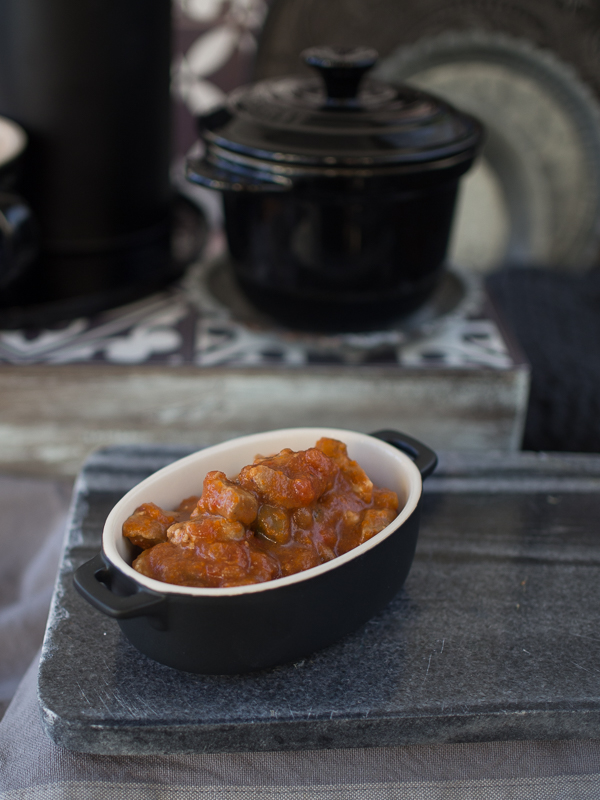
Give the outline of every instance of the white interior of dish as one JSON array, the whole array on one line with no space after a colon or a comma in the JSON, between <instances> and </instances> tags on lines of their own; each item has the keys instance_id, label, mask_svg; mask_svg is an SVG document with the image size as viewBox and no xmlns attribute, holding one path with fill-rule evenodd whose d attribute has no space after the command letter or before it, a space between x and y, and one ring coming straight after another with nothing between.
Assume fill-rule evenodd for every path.
<instances>
[{"instance_id":1,"label":"white interior of dish","mask_svg":"<svg viewBox=\"0 0 600 800\"><path fill-rule=\"evenodd\" d=\"M401 525L414 511L421 495L422 481L420 473L410 458L389 444L362 433L330 428L294 428L241 437L203 450L186 457L160 470L143 481L127 493L111 511L106 521L103 534L103 548L108 559L125 574L151 590L197 596L236 595L271 590L281 585L306 580L318 573L334 569L376 545ZM214 588L183 587L156 581L140 574L131 567L132 547L122 534L122 524L142 503L152 502L167 510L174 509L185 497L202 494L202 481L208 471L221 470L230 478L235 477L243 466L252 463L256 455L270 456L286 447L299 451L313 446L319 438L325 436L343 441L348 447L349 456L358 462L377 486L392 489L398 493L401 510L398 517L386 528L364 544L329 562L297 574L263 583L240 587Z\"/></svg>"},{"instance_id":2,"label":"white interior of dish","mask_svg":"<svg viewBox=\"0 0 600 800\"><path fill-rule=\"evenodd\" d=\"M22 152L26 145L27 139L26 135L22 128L10 120L0 116L0 166L8 163L13 160Z\"/></svg>"}]
</instances>

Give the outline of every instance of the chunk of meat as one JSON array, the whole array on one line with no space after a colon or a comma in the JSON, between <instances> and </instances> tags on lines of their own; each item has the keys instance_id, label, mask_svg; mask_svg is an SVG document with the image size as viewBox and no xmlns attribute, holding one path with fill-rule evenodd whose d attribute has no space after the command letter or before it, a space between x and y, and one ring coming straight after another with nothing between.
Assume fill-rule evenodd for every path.
<instances>
[{"instance_id":1,"label":"chunk of meat","mask_svg":"<svg viewBox=\"0 0 600 800\"><path fill-rule=\"evenodd\" d=\"M374 488L373 493L373 504L375 508L387 508L397 512L399 505L399 501L397 493L387 488Z\"/></svg>"},{"instance_id":2,"label":"chunk of meat","mask_svg":"<svg viewBox=\"0 0 600 800\"><path fill-rule=\"evenodd\" d=\"M202 497L188 497L173 511L166 511L151 503L139 507L123 526L124 534L144 549L134 562L134 568L144 575L172 584L208 587L243 586L297 573L330 561L366 541L386 527L397 516L398 498L392 490L374 487L360 466L349 458L345 444L334 439L324 438L313 448L297 452L287 448L272 456L257 456L253 464L243 468L237 478L230 479L222 472L215 470L205 476Z\"/></svg>"},{"instance_id":3,"label":"chunk of meat","mask_svg":"<svg viewBox=\"0 0 600 800\"><path fill-rule=\"evenodd\" d=\"M281 575L284 576L297 573L319 565L322 561L315 549L313 545L292 542L285 547L285 558L281 559Z\"/></svg>"},{"instance_id":4,"label":"chunk of meat","mask_svg":"<svg viewBox=\"0 0 600 800\"><path fill-rule=\"evenodd\" d=\"M326 456L314 447L304 451L296 452L286 449L276 456L271 457L258 464L251 465L243 468L238 477L239 483L247 489L258 494L263 503L280 506L289 509L293 509L307 506L316 501L331 484L337 471L335 464Z\"/></svg>"},{"instance_id":5,"label":"chunk of meat","mask_svg":"<svg viewBox=\"0 0 600 800\"><path fill-rule=\"evenodd\" d=\"M355 511L349 510L343 511L343 517L345 526L350 529L357 526L360 520L360 514Z\"/></svg>"},{"instance_id":6,"label":"chunk of meat","mask_svg":"<svg viewBox=\"0 0 600 800\"><path fill-rule=\"evenodd\" d=\"M226 546L218 544L210 545L209 562L207 566L208 574L218 580L221 587L238 586L264 582L279 577L280 568L276 560L265 553L257 551L247 543ZM237 553L234 547L238 548ZM220 565L225 565L223 569Z\"/></svg>"},{"instance_id":7,"label":"chunk of meat","mask_svg":"<svg viewBox=\"0 0 600 800\"><path fill-rule=\"evenodd\" d=\"M184 549L170 542L165 542L142 552L133 562L132 566L139 573L153 579L184 586L211 586L207 571L205 561L197 557L194 549Z\"/></svg>"},{"instance_id":8,"label":"chunk of meat","mask_svg":"<svg viewBox=\"0 0 600 800\"><path fill-rule=\"evenodd\" d=\"M201 542L209 542L242 541L250 535L240 522L228 520L220 516L206 514L193 519L173 524L169 528L166 533L169 542L184 548L192 548Z\"/></svg>"},{"instance_id":9,"label":"chunk of meat","mask_svg":"<svg viewBox=\"0 0 600 800\"><path fill-rule=\"evenodd\" d=\"M182 548L170 542L162 543L141 553L133 562L134 569L145 576L168 583L185 586L199 586L211 588L246 585L271 580L279 576L280 569L276 560L267 554L253 551L245 540L244 542L227 542L205 543L195 548Z\"/></svg>"},{"instance_id":10,"label":"chunk of meat","mask_svg":"<svg viewBox=\"0 0 600 800\"><path fill-rule=\"evenodd\" d=\"M213 542L202 549L202 554L205 558L207 563L207 574L221 581L221 585L225 585L232 581L243 580L249 573L251 564L249 547L247 542L221 542Z\"/></svg>"},{"instance_id":11,"label":"chunk of meat","mask_svg":"<svg viewBox=\"0 0 600 800\"><path fill-rule=\"evenodd\" d=\"M316 442L316 448L323 452L325 455L336 463L347 478L354 492L366 503L370 503L372 499L373 488L373 484L364 471L357 462L349 458L346 445L340 441L330 438L324 437Z\"/></svg>"},{"instance_id":12,"label":"chunk of meat","mask_svg":"<svg viewBox=\"0 0 600 800\"><path fill-rule=\"evenodd\" d=\"M274 579L280 576L281 568L279 562L269 554L259 551L255 549L251 549L250 553L251 565L251 573L259 578L256 579L262 582Z\"/></svg>"},{"instance_id":13,"label":"chunk of meat","mask_svg":"<svg viewBox=\"0 0 600 800\"><path fill-rule=\"evenodd\" d=\"M179 505L176 510L177 515L179 520L187 519L195 509L200 499L197 495L193 495L181 501Z\"/></svg>"},{"instance_id":14,"label":"chunk of meat","mask_svg":"<svg viewBox=\"0 0 600 800\"><path fill-rule=\"evenodd\" d=\"M134 513L123 523L123 534L135 545L143 549L147 549L167 540L167 530L178 518L177 513L165 511L153 503L145 503L138 507Z\"/></svg>"},{"instance_id":15,"label":"chunk of meat","mask_svg":"<svg viewBox=\"0 0 600 800\"><path fill-rule=\"evenodd\" d=\"M369 509L365 512L361 526L360 541L361 544L368 540L381 531L386 527L396 518L397 514L393 509L386 508L384 509Z\"/></svg>"},{"instance_id":16,"label":"chunk of meat","mask_svg":"<svg viewBox=\"0 0 600 800\"><path fill-rule=\"evenodd\" d=\"M315 499L316 493L313 485L308 478L289 478L284 473L264 465L245 467L241 472L239 478L241 484L247 488L256 491L263 500L271 504L278 504L285 508L295 508L308 505Z\"/></svg>"},{"instance_id":17,"label":"chunk of meat","mask_svg":"<svg viewBox=\"0 0 600 800\"><path fill-rule=\"evenodd\" d=\"M229 520L241 522L245 525L249 525L255 520L258 510L258 502L256 496L239 485L227 479L225 473L218 471L211 471L206 476L203 483L203 493L197 507L192 514L192 518L204 512L221 516Z\"/></svg>"}]
</instances>

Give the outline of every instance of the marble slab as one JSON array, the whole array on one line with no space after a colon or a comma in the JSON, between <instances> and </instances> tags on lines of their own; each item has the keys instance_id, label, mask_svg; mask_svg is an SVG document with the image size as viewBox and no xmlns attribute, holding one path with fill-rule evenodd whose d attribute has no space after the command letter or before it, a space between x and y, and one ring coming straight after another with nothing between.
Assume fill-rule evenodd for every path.
<instances>
[{"instance_id":1,"label":"marble slab","mask_svg":"<svg viewBox=\"0 0 600 800\"><path fill-rule=\"evenodd\" d=\"M300 662L245 676L201 676L180 672L148 660L124 639L116 623L100 614L76 593L71 580L74 569L98 551L103 520L115 501L145 475L188 452L184 447L109 447L90 457L78 481L40 665L38 692L44 728L56 743L70 749L102 754L130 754L317 749L501 740L600 738L600 527L600 456L443 453L438 471L426 482L420 539L413 568L404 589L385 611L351 636Z\"/></svg>"}]
</instances>

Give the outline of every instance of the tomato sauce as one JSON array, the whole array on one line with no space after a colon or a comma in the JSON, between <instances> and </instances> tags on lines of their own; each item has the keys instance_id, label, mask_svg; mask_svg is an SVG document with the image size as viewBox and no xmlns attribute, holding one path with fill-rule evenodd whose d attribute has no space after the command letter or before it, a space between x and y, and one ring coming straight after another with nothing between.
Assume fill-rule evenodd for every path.
<instances>
[{"instance_id":1,"label":"tomato sauce","mask_svg":"<svg viewBox=\"0 0 600 800\"><path fill-rule=\"evenodd\" d=\"M185 498L175 510L164 510L152 503L144 503L123 524L123 533L140 551L132 566L142 574L160 581L177 585L215 588L247 585L271 580L296 573L329 561L361 544L385 528L398 515L398 497L394 491L375 487L362 468L348 457L346 445L334 439L322 438L312 448L297 452L287 449L269 457L257 456L252 465L245 466L236 478L230 479L220 471L209 472L205 477L201 496Z\"/></svg>"}]
</instances>

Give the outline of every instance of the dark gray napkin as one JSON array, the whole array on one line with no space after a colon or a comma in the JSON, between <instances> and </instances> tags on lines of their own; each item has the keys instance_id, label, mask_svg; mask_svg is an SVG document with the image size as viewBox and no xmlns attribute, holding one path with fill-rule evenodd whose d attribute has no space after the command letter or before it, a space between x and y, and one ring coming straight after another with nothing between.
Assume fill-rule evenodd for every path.
<instances>
[{"instance_id":1,"label":"dark gray napkin","mask_svg":"<svg viewBox=\"0 0 600 800\"><path fill-rule=\"evenodd\" d=\"M41 644L57 569L72 486L72 481L29 478L0 475L0 718L8 704L21 678Z\"/></svg>"},{"instance_id":2,"label":"dark gray napkin","mask_svg":"<svg viewBox=\"0 0 600 800\"><path fill-rule=\"evenodd\" d=\"M600 799L600 741L460 744L323 751L184 755L180 756L100 756L75 753L55 746L42 730L36 697L37 658L27 673L0 726L0 796L5 800L107 800L118 796L119 800L196 800L200 798L227 800L427 800L596 800Z\"/></svg>"},{"instance_id":3,"label":"dark gray napkin","mask_svg":"<svg viewBox=\"0 0 600 800\"><path fill-rule=\"evenodd\" d=\"M487 288L500 315L512 330L531 366L531 390L523 443L523 449L539 451L600 452L600 272L595 271L583 276L566 275L539 268L513 268L494 273L487 280Z\"/></svg>"}]
</instances>

